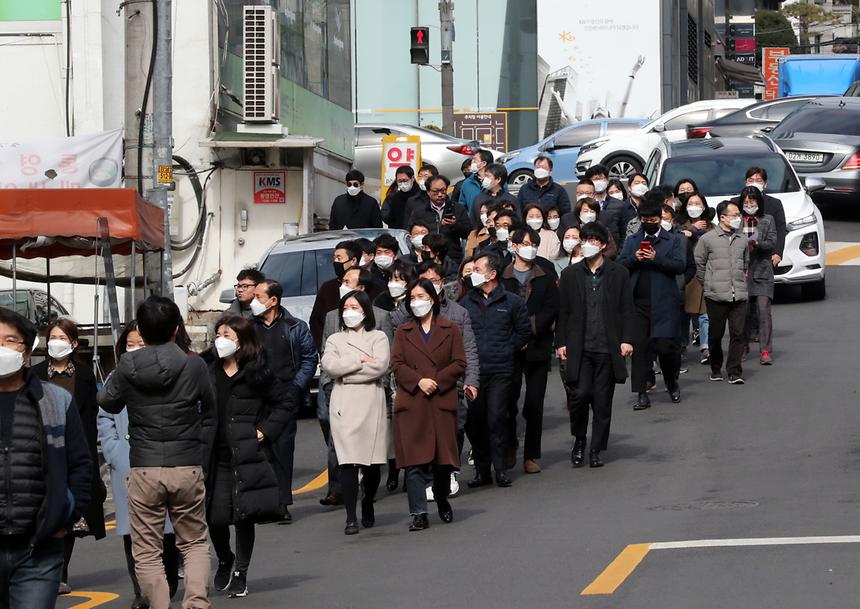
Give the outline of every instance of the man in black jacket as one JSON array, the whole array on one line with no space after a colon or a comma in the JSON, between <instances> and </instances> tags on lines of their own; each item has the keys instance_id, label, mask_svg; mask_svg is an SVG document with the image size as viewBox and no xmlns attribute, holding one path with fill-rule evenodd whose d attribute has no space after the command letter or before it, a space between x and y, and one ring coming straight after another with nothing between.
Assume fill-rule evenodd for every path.
<instances>
[{"instance_id":1,"label":"man in black jacket","mask_svg":"<svg viewBox=\"0 0 860 609\"><path fill-rule=\"evenodd\" d=\"M408 222L409 226L419 223L428 226L431 233L438 233L447 238L449 243L449 257L458 264L463 259L463 251L460 241L467 238L472 229L472 225L465 207L458 203L452 202L447 195L447 190L450 184L449 180L442 175L429 178L426 183L429 200L425 206L414 211Z\"/></svg>"},{"instance_id":2,"label":"man in black jacket","mask_svg":"<svg viewBox=\"0 0 860 609\"><path fill-rule=\"evenodd\" d=\"M347 192L336 197L332 205L329 222L330 230L369 228L381 228L383 224L380 207L377 200L363 192L365 177L360 171L353 169L346 174Z\"/></svg>"},{"instance_id":3,"label":"man in black jacket","mask_svg":"<svg viewBox=\"0 0 860 609\"><path fill-rule=\"evenodd\" d=\"M564 269L560 279L560 309L556 333L557 352L562 364L562 376L567 394L571 428L574 442L571 458L573 467L583 466L589 410L593 412L592 435L589 459L591 468L603 466L599 453L607 449L615 384L624 383L627 377L626 358L633 353L632 338L633 300L627 269L602 255L610 238L607 229L598 223L588 223L579 231L585 260Z\"/></svg>"},{"instance_id":4,"label":"man in black jacket","mask_svg":"<svg viewBox=\"0 0 860 609\"><path fill-rule=\"evenodd\" d=\"M502 275L502 283L506 290L521 297L526 301L531 327L531 336L525 348L514 354L514 370L510 395L510 446L515 454L517 439L516 429L517 405L524 375L526 387L522 411L526 424L523 459L524 473L532 474L540 472L541 443L544 402L553 344L553 329L558 313L559 304L556 273L552 264L542 258L537 258L537 249L540 244L540 235L531 228L521 228L514 231L511 237L515 256L513 263L506 267ZM546 264L537 264L542 259Z\"/></svg>"},{"instance_id":5,"label":"man in black jacket","mask_svg":"<svg viewBox=\"0 0 860 609\"><path fill-rule=\"evenodd\" d=\"M0 606L45 609L55 606L64 560L63 536L72 534L72 527L89 505L91 487L91 459L83 427L72 397L68 392L52 384L40 381L24 363L30 356L37 334L35 326L18 314L8 309L0 308L0 375L0 464L3 480L0 486L0 582Z\"/></svg>"},{"instance_id":6,"label":"man in black jacket","mask_svg":"<svg viewBox=\"0 0 860 609\"><path fill-rule=\"evenodd\" d=\"M406 165L396 169L394 189L390 190L384 200L381 211L381 218L390 229L406 229L407 216L406 211L408 200L422 192L416 183L414 171L411 166Z\"/></svg>"},{"instance_id":7,"label":"man in black jacket","mask_svg":"<svg viewBox=\"0 0 860 609\"><path fill-rule=\"evenodd\" d=\"M514 357L529 341L531 330L526 302L517 295L506 291L500 283L503 268L501 258L492 253L477 254L471 278L473 287L461 302L469 313L478 348L481 387L476 400L471 402L467 415L466 432L472 444L475 467L475 478L469 483L470 489L491 484L491 465L495 471L496 485L507 488L512 482L508 475L507 450L509 445L508 406L514 368L513 363Z\"/></svg>"},{"instance_id":8,"label":"man in black jacket","mask_svg":"<svg viewBox=\"0 0 860 609\"><path fill-rule=\"evenodd\" d=\"M572 211L569 197L565 189L553 181L551 174L553 166L552 160L546 156L538 156L534 162L534 179L522 185L518 194L521 210L531 203L540 203L545 212L554 207L558 209L560 216Z\"/></svg>"},{"instance_id":9,"label":"man in black jacket","mask_svg":"<svg viewBox=\"0 0 860 609\"><path fill-rule=\"evenodd\" d=\"M164 521L169 516L176 532L177 546L183 556L185 568L185 594L182 607L208 607L210 564L203 467L207 463L214 439L216 402L206 365L200 357L186 355L173 341L182 320L178 307L168 298L153 296L142 303L137 311L138 329L147 346L137 351L125 353L98 396L99 405L108 412L117 414L124 408L128 409L130 437L130 472L128 480L128 496L132 541L138 579L144 596L152 609L168 609L170 603L168 586L162 562Z\"/></svg>"}]
</instances>

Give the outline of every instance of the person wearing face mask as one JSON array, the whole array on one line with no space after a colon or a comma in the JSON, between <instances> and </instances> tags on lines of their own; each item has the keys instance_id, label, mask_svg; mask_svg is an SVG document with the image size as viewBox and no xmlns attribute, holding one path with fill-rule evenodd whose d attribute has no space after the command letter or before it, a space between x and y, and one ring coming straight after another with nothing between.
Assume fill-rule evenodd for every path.
<instances>
[{"instance_id":1,"label":"person wearing face mask","mask_svg":"<svg viewBox=\"0 0 860 609\"><path fill-rule=\"evenodd\" d=\"M254 268L247 268L240 271L236 278L237 283L233 286L235 291L236 297L226 311L233 314L241 315L249 320L253 319L253 314L250 309L250 304L254 297L254 289L256 285L265 279L264 274Z\"/></svg>"},{"instance_id":2,"label":"person wearing face mask","mask_svg":"<svg viewBox=\"0 0 860 609\"><path fill-rule=\"evenodd\" d=\"M374 257L373 262L368 269L371 273L375 282L379 287L378 292L382 293L386 290L391 268L399 255L400 247L397 239L388 233L382 233L373 241L374 251Z\"/></svg>"},{"instance_id":3,"label":"person wearing face mask","mask_svg":"<svg viewBox=\"0 0 860 609\"><path fill-rule=\"evenodd\" d=\"M317 349L320 350L325 319L328 312L337 308L340 297L339 288L346 270L357 266L362 256L361 250L353 240L339 242L335 247L333 254L333 268L335 277L326 281L319 286L309 320L310 331Z\"/></svg>"},{"instance_id":4,"label":"person wearing face mask","mask_svg":"<svg viewBox=\"0 0 860 609\"><path fill-rule=\"evenodd\" d=\"M706 233L700 238L695 250L697 269L697 279L702 283L709 320L709 346L711 371L710 380L718 382L723 380L722 368L723 360L722 340L728 323L729 331L729 344L726 368L729 384L744 384L742 364L748 296L747 274L749 267L749 239L741 232L742 222L741 211L738 204L724 200L715 208L719 224L715 229Z\"/></svg>"},{"instance_id":5,"label":"person wearing face mask","mask_svg":"<svg viewBox=\"0 0 860 609\"><path fill-rule=\"evenodd\" d=\"M310 385L314 377L318 360L317 350L307 324L294 316L281 304L284 288L272 279L260 283L255 290L255 301L251 303L255 314L254 328L268 363L288 398L295 402L283 431L277 438L272 438L275 471L279 481L282 509L281 522L285 524L292 522L289 506L293 503L292 486L293 464L299 405L309 401ZM369 275L368 270L361 271Z\"/></svg>"},{"instance_id":6,"label":"person wearing face mask","mask_svg":"<svg viewBox=\"0 0 860 609\"><path fill-rule=\"evenodd\" d=\"M633 354L631 370L631 389L638 395L633 410L641 410L651 407L651 402L647 392L655 352L659 360L667 392L673 404L681 401L679 382L681 355L677 340L680 324L681 300L676 276L683 274L687 266L682 243L678 236L661 228L661 207L663 194L655 190L653 194L649 193L638 208L641 227L637 233L627 238L617 261L629 270L635 308L633 323Z\"/></svg>"},{"instance_id":7,"label":"person wearing face mask","mask_svg":"<svg viewBox=\"0 0 860 609\"><path fill-rule=\"evenodd\" d=\"M452 189L451 198L454 201L459 201L460 199L462 184L472 175L471 166L473 161L471 157L464 160L461 164L461 172L463 176L463 180L457 180Z\"/></svg>"},{"instance_id":8,"label":"person wearing face mask","mask_svg":"<svg viewBox=\"0 0 860 609\"><path fill-rule=\"evenodd\" d=\"M696 182L690 178L681 178L676 184L673 190L673 193L676 198L680 199L682 195L695 192L699 192Z\"/></svg>"},{"instance_id":9,"label":"person wearing face mask","mask_svg":"<svg viewBox=\"0 0 860 609\"><path fill-rule=\"evenodd\" d=\"M522 412L526 424L523 455L523 467L526 474L533 474L541 472L540 466L543 413L547 382L552 353L553 331L558 313L558 278L552 265L546 260L538 257L541 236L531 228L514 230L511 238L515 254L514 262L502 272L502 285L510 292L525 299L531 327L531 335L525 348L515 353L509 404L509 446L515 463L517 444L517 403L525 377L525 391Z\"/></svg>"},{"instance_id":10,"label":"person wearing face mask","mask_svg":"<svg viewBox=\"0 0 860 609\"><path fill-rule=\"evenodd\" d=\"M501 210L495 215L489 228L490 237L476 248L476 254L487 253L495 253L501 258L505 266L509 265L513 260L513 255L510 241L510 237L513 231L520 227L520 222L518 216L513 212L506 210Z\"/></svg>"},{"instance_id":11,"label":"person wearing face mask","mask_svg":"<svg viewBox=\"0 0 860 609\"><path fill-rule=\"evenodd\" d=\"M568 192L551 178L553 163L549 157L541 155L534 160L534 179L523 184L517 196L521 208L530 202L538 202L545 210L555 206L562 216L571 211L571 204Z\"/></svg>"},{"instance_id":12,"label":"person wearing face mask","mask_svg":"<svg viewBox=\"0 0 860 609\"><path fill-rule=\"evenodd\" d=\"M456 300L462 306L463 300L470 290L473 289L472 280L472 274L474 270L474 257L466 257L461 263L459 270L458 290Z\"/></svg>"},{"instance_id":13,"label":"person wearing face mask","mask_svg":"<svg viewBox=\"0 0 860 609\"><path fill-rule=\"evenodd\" d=\"M451 200L456 201L465 207L467 211L471 211L476 197L486 188L483 183L485 176L485 170L489 165L493 163L493 154L488 150L484 149L480 149L472 155L472 161L470 167L470 176L460 183L459 198Z\"/></svg>"},{"instance_id":14,"label":"person wearing face mask","mask_svg":"<svg viewBox=\"0 0 860 609\"><path fill-rule=\"evenodd\" d=\"M481 206L495 204L502 206L506 204L517 211L521 208L518 199L509 193L506 189L508 174L503 164L493 163L484 168L481 180L482 191L474 198L470 212L470 216L473 226L477 227L483 225L480 215Z\"/></svg>"},{"instance_id":15,"label":"person wearing face mask","mask_svg":"<svg viewBox=\"0 0 860 609\"><path fill-rule=\"evenodd\" d=\"M560 370L567 395L571 432L575 442L570 456L573 467L583 467L590 409L592 413L592 437L589 454L589 466L595 468L604 466L599 454L607 449L615 385L624 383L627 377L626 358L635 353L633 320L635 316L632 291L627 269L603 256L609 236L607 229L600 224L593 223L583 226L580 232L584 261L563 271L559 282L560 308L555 337L556 351L561 363Z\"/></svg>"},{"instance_id":16,"label":"person wearing face mask","mask_svg":"<svg viewBox=\"0 0 860 609\"><path fill-rule=\"evenodd\" d=\"M40 381L28 366L37 334L36 327L22 316L6 308L0 308L0 443L5 483L0 490L0 498L4 507L0 516L0 536L3 578L0 587L4 606L40 609L49 609L55 607L64 559L63 537L75 534L74 527L88 510L95 466L90 455L91 449L71 394L54 383Z\"/></svg>"},{"instance_id":17,"label":"person wearing face mask","mask_svg":"<svg viewBox=\"0 0 860 609\"><path fill-rule=\"evenodd\" d=\"M227 314L216 321L214 347L218 358L209 364L209 375L217 399L217 423L211 461L207 473L207 521L211 538L219 563L214 582L216 591L225 591L230 599L248 595L247 576L255 541L255 524L280 518L279 486L270 458L272 442L280 436L297 405L284 390L268 365L252 323L241 317ZM235 554L230 548L230 524L235 530Z\"/></svg>"},{"instance_id":18,"label":"person wearing face mask","mask_svg":"<svg viewBox=\"0 0 860 609\"><path fill-rule=\"evenodd\" d=\"M704 233L714 228L713 217L714 210L708 206L703 195L696 190L691 192L682 192L679 199L682 205L680 216L685 219L681 228L683 234L690 240L690 248L694 251L699 240ZM709 334L709 323L702 284L698 280L694 279L687 283L684 300L685 312L691 315L694 329L693 336L693 343L698 343L700 351L700 363L704 365L709 363L710 354L708 346Z\"/></svg>"},{"instance_id":19,"label":"person wearing face mask","mask_svg":"<svg viewBox=\"0 0 860 609\"><path fill-rule=\"evenodd\" d=\"M425 243L427 254L423 262L430 261L434 262L440 266L447 281L453 281L457 278L458 265L448 256L448 240L441 235L436 234L427 236Z\"/></svg>"},{"instance_id":20,"label":"person wearing face mask","mask_svg":"<svg viewBox=\"0 0 860 609\"><path fill-rule=\"evenodd\" d=\"M610 232L609 243L604 255L612 259L616 258L618 254L618 247L610 227L606 225L600 220L602 213L599 209L599 203L588 197L583 197L578 199L574 212L564 218L568 220L563 222L567 227L574 226L581 227L589 223L599 222L605 226ZM574 220L568 216L575 216Z\"/></svg>"},{"instance_id":21,"label":"person wearing face mask","mask_svg":"<svg viewBox=\"0 0 860 609\"><path fill-rule=\"evenodd\" d=\"M475 227L470 233L467 239L464 252L466 256L472 256L475 250L481 242L486 241L489 237L488 225L490 224L490 218L495 216L501 209L499 205L489 202L482 202L478 208L479 212L479 220Z\"/></svg>"},{"instance_id":22,"label":"person wearing face mask","mask_svg":"<svg viewBox=\"0 0 860 609\"><path fill-rule=\"evenodd\" d=\"M105 538L105 524L103 506L106 496L106 490L99 474L98 464L97 427L98 405L96 399L96 380L91 368L74 356L79 342L78 327L71 319L61 318L51 323L46 330L48 359L33 367L33 372L40 380L49 382L69 392L74 398L88 444L93 465L90 504L82 519L76 523L71 533L64 538L65 554L59 594L68 594L71 590L68 582L69 565L73 552L76 538L90 536L100 539Z\"/></svg>"},{"instance_id":23,"label":"person wearing face mask","mask_svg":"<svg viewBox=\"0 0 860 609\"><path fill-rule=\"evenodd\" d=\"M676 280L680 295L681 308L677 339L681 353L681 366L680 373L685 374L688 370L684 364L687 360L686 351L690 341L690 327L691 319L685 308L685 293L686 287L696 275L696 269L692 242L677 223L678 212L673 207L664 204L662 207L661 230L674 234L681 240L683 255L686 262L685 273L677 275Z\"/></svg>"},{"instance_id":24,"label":"person wearing face mask","mask_svg":"<svg viewBox=\"0 0 860 609\"><path fill-rule=\"evenodd\" d=\"M401 258L412 264L417 264L425 259L427 255L426 248L424 244L424 240L430 233L430 229L427 224L420 222L415 222L409 226L409 238L413 248L413 253L404 256Z\"/></svg>"},{"instance_id":25,"label":"person wearing face mask","mask_svg":"<svg viewBox=\"0 0 860 609\"><path fill-rule=\"evenodd\" d=\"M428 179L427 186L428 203L422 208L416 209L409 220L410 227L418 222L429 228L429 233L440 234L448 240L450 257L458 264L463 255L461 240L467 238L472 229L472 225L466 208L461 204L453 202L448 198L447 193L450 182L446 177L440 175Z\"/></svg>"},{"instance_id":26,"label":"person wearing face mask","mask_svg":"<svg viewBox=\"0 0 860 609\"><path fill-rule=\"evenodd\" d=\"M616 178L611 178L608 183L607 192L607 197L616 201L625 201L628 197L628 192L622 181Z\"/></svg>"},{"instance_id":27,"label":"person wearing face mask","mask_svg":"<svg viewBox=\"0 0 860 609\"><path fill-rule=\"evenodd\" d=\"M381 216L383 221L389 229L406 229L406 209L409 199L421 192L416 183L414 171L411 166L406 165L397 168L395 175L395 180L388 189L381 210Z\"/></svg>"},{"instance_id":28,"label":"person wearing face mask","mask_svg":"<svg viewBox=\"0 0 860 609\"><path fill-rule=\"evenodd\" d=\"M449 502L451 473L461 467L457 440L458 382L466 370L467 363L463 337L457 325L441 314L440 296L429 279L418 279L408 287L407 306L411 319L398 326L391 352L391 367L398 387L392 421L397 466L406 469L407 492L411 521L409 531L420 531L429 528L426 487L432 483L432 491L442 523L453 522L453 511Z\"/></svg>"},{"instance_id":29,"label":"person wearing face mask","mask_svg":"<svg viewBox=\"0 0 860 609\"><path fill-rule=\"evenodd\" d=\"M343 297L339 305L340 331L327 338L320 367L334 382L331 398L331 434L339 464L341 485L347 516L344 532L347 536L359 533L357 510L359 491L359 468L363 475L362 485L363 491L361 524L365 529L375 525L374 499L381 479L380 466L387 461L388 427L386 413L386 397L382 379L388 371L390 355L389 338L377 329L371 302L366 293L353 290Z\"/></svg>"},{"instance_id":30,"label":"person wearing face mask","mask_svg":"<svg viewBox=\"0 0 860 609\"><path fill-rule=\"evenodd\" d=\"M538 256L547 260L552 260L558 257L561 246L559 239L555 231L549 225L547 214L541 206L537 203L527 204L523 212L523 221L530 228L538 233L540 237L540 243L537 254ZM555 223L557 228L560 221L558 218Z\"/></svg>"},{"instance_id":31,"label":"person wearing face mask","mask_svg":"<svg viewBox=\"0 0 860 609\"><path fill-rule=\"evenodd\" d=\"M475 478L469 483L470 489L491 484L491 466L495 471L495 483L501 487L510 487L512 482L508 474L509 464L509 433L508 406L514 368L514 356L527 345L532 333L526 303L521 297L506 290L500 283L504 268L501 257L492 252L477 254L471 278L473 288L467 292L461 303L469 313L478 348L481 388L476 399L469 406L466 425L466 432L471 441L475 468Z\"/></svg>"},{"instance_id":32,"label":"person wearing face mask","mask_svg":"<svg viewBox=\"0 0 860 609\"><path fill-rule=\"evenodd\" d=\"M329 218L329 229L334 230L368 228L381 228L383 224L381 209L377 200L364 192L363 188L365 179L364 175L356 169L352 169L346 175L346 188L347 192L336 197L332 205Z\"/></svg>"},{"instance_id":33,"label":"person wearing face mask","mask_svg":"<svg viewBox=\"0 0 860 609\"><path fill-rule=\"evenodd\" d=\"M404 217L405 227L410 226L410 219L415 210L423 209L427 206L429 199L427 192L427 181L431 178L439 175L438 169L432 164L424 163L419 170L416 176L416 185L418 189L417 193L408 199L405 210Z\"/></svg>"},{"instance_id":34,"label":"person wearing face mask","mask_svg":"<svg viewBox=\"0 0 860 609\"><path fill-rule=\"evenodd\" d=\"M563 235L562 247L558 257L553 261L556 273L560 275L565 268L582 260L580 236L580 228L575 226L567 229Z\"/></svg>"},{"instance_id":35,"label":"person wearing face mask","mask_svg":"<svg viewBox=\"0 0 860 609\"><path fill-rule=\"evenodd\" d=\"M745 173L745 186L757 188L763 195L763 213L771 216L774 220L777 233L777 243L771 258L774 267L778 266L782 260L787 231L784 207L781 200L766 193L768 181L768 175L766 169L759 167L751 167ZM742 198L736 197L731 201L741 204Z\"/></svg>"}]
</instances>

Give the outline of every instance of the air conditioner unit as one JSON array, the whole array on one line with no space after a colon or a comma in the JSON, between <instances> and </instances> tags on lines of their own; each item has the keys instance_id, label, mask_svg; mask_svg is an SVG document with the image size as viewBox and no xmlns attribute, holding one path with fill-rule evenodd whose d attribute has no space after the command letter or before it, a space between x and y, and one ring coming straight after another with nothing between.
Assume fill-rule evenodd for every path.
<instances>
[{"instance_id":1,"label":"air conditioner unit","mask_svg":"<svg viewBox=\"0 0 860 609\"><path fill-rule=\"evenodd\" d=\"M259 5L245 5L243 16L244 41L243 46L244 74L244 121L248 124L272 124L279 123L280 106L279 71L280 57L280 41L278 16L271 6Z\"/></svg>"}]
</instances>

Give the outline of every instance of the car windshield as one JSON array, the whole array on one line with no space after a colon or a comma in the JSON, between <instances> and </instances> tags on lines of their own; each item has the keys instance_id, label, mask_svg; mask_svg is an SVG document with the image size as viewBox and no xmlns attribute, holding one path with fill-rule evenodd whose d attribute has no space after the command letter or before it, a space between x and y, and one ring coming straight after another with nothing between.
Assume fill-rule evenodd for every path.
<instances>
[{"instance_id":1,"label":"car windshield","mask_svg":"<svg viewBox=\"0 0 860 609\"><path fill-rule=\"evenodd\" d=\"M775 139L785 137L792 133L816 133L850 135L856 136L860 134L860 108L843 109L814 107L804 107L787 117L771 132L771 137Z\"/></svg>"},{"instance_id":2,"label":"car windshield","mask_svg":"<svg viewBox=\"0 0 860 609\"><path fill-rule=\"evenodd\" d=\"M283 297L311 296L316 294L320 285L335 276L332 264L333 249L326 249L279 253L268 256L260 269L266 277L278 281L283 288Z\"/></svg>"},{"instance_id":3,"label":"car windshield","mask_svg":"<svg viewBox=\"0 0 860 609\"><path fill-rule=\"evenodd\" d=\"M688 178L694 180L704 195L708 196L725 195L737 193L745 186L745 173L751 167L760 167L766 170L768 177L768 191L783 193L800 191L800 187L789 164L780 154L739 154L730 156L724 155L709 157L704 156L673 158L668 159L663 167L660 184L673 186L682 179Z\"/></svg>"}]
</instances>

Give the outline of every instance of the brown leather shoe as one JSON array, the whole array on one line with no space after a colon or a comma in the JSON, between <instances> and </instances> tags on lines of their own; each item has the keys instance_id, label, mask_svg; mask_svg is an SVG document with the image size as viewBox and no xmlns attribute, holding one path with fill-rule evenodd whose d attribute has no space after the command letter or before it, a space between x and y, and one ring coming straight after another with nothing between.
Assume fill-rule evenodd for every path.
<instances>
[{"instance_id":1,"label":"brown leather shoe","mask_svg":"<svg viewBox=\"0 0 860 609\"><path fill-rule=\"evenodd\" d=\"M524 469L525 473L530 474L536 474L541 472L541 467L535 460L527 459L524 462Z\"/></svg>"}]
</instances>

